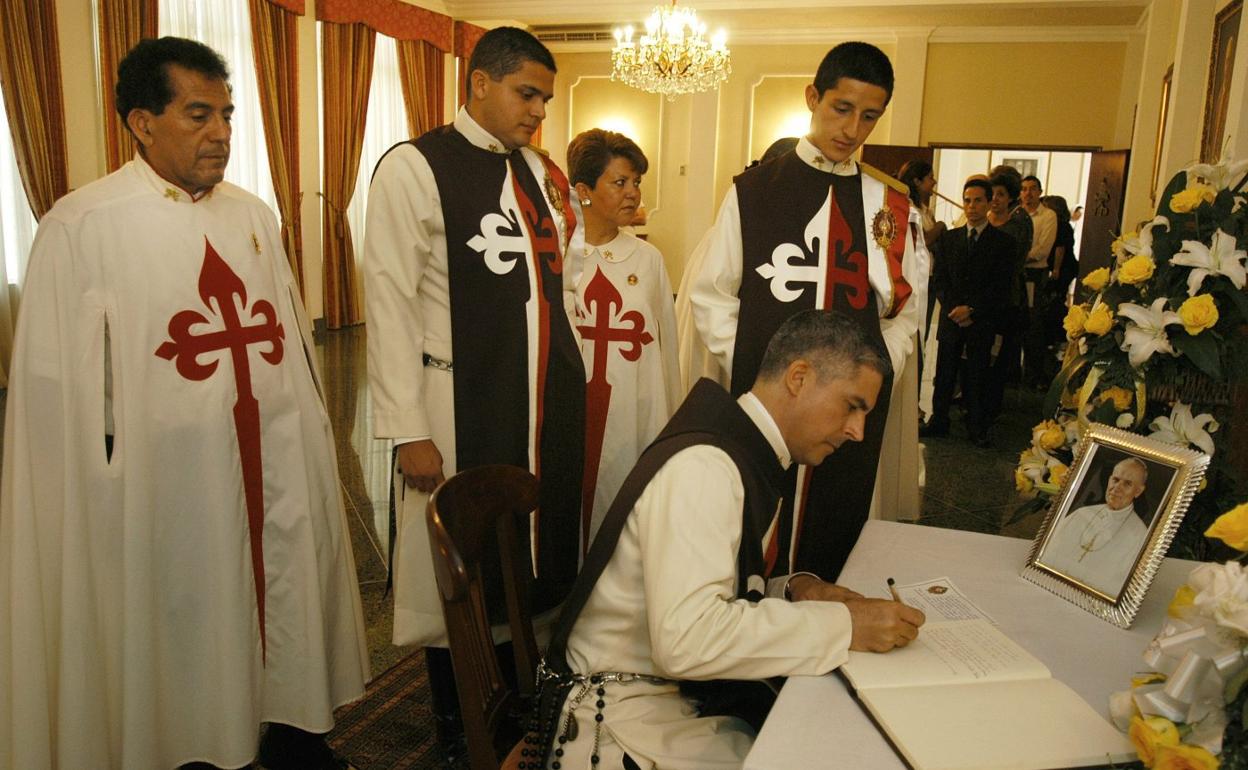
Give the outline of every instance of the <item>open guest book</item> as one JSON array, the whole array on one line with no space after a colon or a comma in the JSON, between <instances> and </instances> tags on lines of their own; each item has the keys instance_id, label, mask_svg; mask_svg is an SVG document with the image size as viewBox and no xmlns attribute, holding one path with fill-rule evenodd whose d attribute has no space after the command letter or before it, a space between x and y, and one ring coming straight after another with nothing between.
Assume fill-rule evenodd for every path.
<instances>
[{"instance_id":1,"label":"open guest book","mask_svg":"<svg viewBox=\"0 0 1248 770\"><path fill-rule=\"evenodd\" d=\"M1127 738L1068 686L1053 678L1045 665L1001 632L995 623L945 578L897 588L903 601L924 611L928 619L915 643L885 654L850 652L848 662L840 668L859 698L908 763L917 770L1039 770L1100 765L1133 761L1136 754Z\"/></svg>"}]
</instances>

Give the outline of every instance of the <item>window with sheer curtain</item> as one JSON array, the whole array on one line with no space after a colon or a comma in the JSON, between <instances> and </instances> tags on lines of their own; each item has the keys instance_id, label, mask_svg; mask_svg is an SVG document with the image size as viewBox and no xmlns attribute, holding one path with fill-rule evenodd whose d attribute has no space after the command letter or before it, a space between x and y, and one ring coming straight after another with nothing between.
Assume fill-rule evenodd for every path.
<instances>
[{"instance_id":1,"label":"window with sheer curtain","mask_svg":"<svg viewBox=\"0 0 1248 770\"><path fill-rule=\"evenodd\" d=\"M398 64L397 47L394 39L379 33L376 39L372 80L365 126L365 132L356 186L350 203L347 208L347 218L350 225L358 263L364 238L368 191L373 171L383 155L394 145L409 138Z\"/></svg>"},{"instance_id":2,"label":"window with sheer curtain","mask_svg":"<svg viewBox=\"0 0 1248 770\"><path fill-rule=\"evenodd\" d=\"M161 35L173 35L197 40L213 48L225 59L230 70L230 81L235 107L230 159L225 176L227 180L256 195L276 212L276 202L266 150L252 47L252 40L247 0L159 0L159 30Z\"/></svg>"},{"instance_id":3,"label":"window with sheer curtain","mask_svg":"<svg viewBox=\"0 0 1248 770\"><path fill-rule=\"evenodd\" d=\"M4 260L0 267L5 272L0 278L0 286L19 284L22 280L36 228L36 221L32 212L20 177L5 105L0 97L0 246L3 250Z\"/></svg>"}]
</instances>

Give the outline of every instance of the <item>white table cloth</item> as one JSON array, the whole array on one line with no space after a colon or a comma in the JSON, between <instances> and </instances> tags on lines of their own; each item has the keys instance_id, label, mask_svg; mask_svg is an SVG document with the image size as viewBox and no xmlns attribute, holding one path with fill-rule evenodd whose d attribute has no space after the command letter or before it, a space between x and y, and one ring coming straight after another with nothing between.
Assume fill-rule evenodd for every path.
<instances>
[{"instance_id":1,"label":"white table cloth","mask_svg":"<svg viewBox=\"0 0 1248 770\"><path fill-rule=\"evenodd\" d=\"M1004 633L1042 661L1056 678L1072 688L1108 720L1108 695L1129 687L1132 674L1147 669L1140 655L1161 626L1170 600L1196 562L1168 558L1159 571L1130 630L1119 629L1019 577L1032 541L903 523L869 520L838 581L868 596L887 597L886 579L892 576L900 585L946 576L996 621ZM745 770L802 770L806 768L860 768L864 770L902 770L906 767L837 674L820 677L793 677L788 680L746 760Z\"/></svg>"}]
</instances>

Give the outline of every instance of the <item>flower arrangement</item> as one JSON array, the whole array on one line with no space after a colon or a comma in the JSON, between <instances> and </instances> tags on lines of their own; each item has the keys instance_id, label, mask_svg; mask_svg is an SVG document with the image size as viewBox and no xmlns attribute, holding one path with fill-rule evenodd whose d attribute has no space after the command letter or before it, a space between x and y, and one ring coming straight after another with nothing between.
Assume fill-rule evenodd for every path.
<instances>
[{"instance_id":1,"label":"flower arrangement","mask_svg":"<svg viewBox=\"0 0 1248 770\"><path fill-rule=\"evenodd\" d=\"M1113 264L1087 273L1081 283L1089 299L1071 306L1063 324L1069 341L1063 367L1052 385L1045 406L1046 420L1034 427L1031 444L1021 454L1014 478L1018 491L1034 496L1015 513L1014 520L1048 506L1068 472L1081 434L1090 422L1103 423L1203 451L1212 457L1203 488L1191 505L1170 553L1200 560L1214 555L1215 546L1202 535L1217 514L1248 496L1248 486L1227 460L1221 424L1227 419L1232 385L1248 379L1248 297L1246 289L1248 251L1248 161L1224 160L1217 164L1197 164L1177 174L1164 191L1157 215L1136 230L1122 235L1112 244ZM1183 387L1197 381L1204 387Z\"/></svg>"},{"instance_id":2,"label":"flower arrangement","mask_svg":"<svg viewBox=\"0 0 1248 770\"><path fill-rule=\"evenodd\" d=\"M1239 553L1238 558L1222 563L1205 563L1193 569L1170 603L1167 622L1143 654L1151 670L1134 678L1131 689L1111 695L1110 710L1115 723L1127 732L1143 765L1154 770L1242 770L1248 766L1248 570L1243 563L1248 557L1248 503L1241 504L1219 516L1204 533Z\"/></svg>"}]
</instances>

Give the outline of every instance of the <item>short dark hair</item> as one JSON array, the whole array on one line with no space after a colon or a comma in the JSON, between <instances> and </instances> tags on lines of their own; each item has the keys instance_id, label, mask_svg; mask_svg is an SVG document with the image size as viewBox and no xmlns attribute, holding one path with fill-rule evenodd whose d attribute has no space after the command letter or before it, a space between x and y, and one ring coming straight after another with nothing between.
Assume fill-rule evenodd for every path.
<instances>
[{"instance_id":1,"label":"short dark hair","mask_svg":"<svg viewBox=\"0 0 1248 770\"><path fill-rule=\"evenodd\" d=\"M838 310L811 310L800 311L784 322L775 333L768 344L758 371L757 380L773 379L782 375L795 360L804 359L811 363L820 378L840 379L854 376L859 367L866 366L886 378L892 373L891 363L887 355L857 322Z\"/></svg>"},{"instance_id":2,"label":"short dark hair","mask_svg":"<svg viewBox=\"0 0 1248 770\"><path fill-rule=\"evenodd\" d=\"M826 54L818 68L814 83L819 98L828 90L835 87L841 78L848 78L875 85L886 91L886 105L891 98L894 84L894 75L892 66L887 56L877 47L868 43L855 41L842 43L834 47Z\"/></svg>"},{"instance_id":3,"label":"short dark hair","mask_svg":"<svg viewBox=\"0 0 1248 770\"><path fill-rule=\"evenodd\" d=\"M1017 200L1021 189L1019 177L1015 174L1003 173L994 173L990 180L991 186L995 187L999 186L1005 189L1011 201Z\"/></svg>"},{"instance_id":4,"label":"short dark hair","mask_svg":"<svg viewBox=\"0 0 1248 770\"><path fill-rule=\"evenodd\" d=\"M971 188L976 188L983 191L986 200L990 200L992 196L992 186L988 180L976 177L969 179L964 183L963 192Z\"/></svg>"},{"instance_id":5,"label":"short dark hair","mask_svg":"<svg viewBox=\"0 0 1248 770\"><path fill-rule=\"evenodd\" d=\"M797 137L784 137L774 141L765 151L761 158L752 160L746 167L747 170L776 159L795 149L799 141Z\"/></svg>"},{"instance_id":6,"label":"short dark hair","mask_svg":"<svg viewBox=\"0 0 1248 770\"><path fill-rule=\"evenodd\" d=\"M1009 165L1001 164L992 168L989 173L990 176L995 176L1001 174L1013 176L1020 184L1022 175L1015 167Z\"/></svg>"},{"instance_id":7,"label":"short dark hair","mask_svg":"<svg viewBox=\"0 0 1248 770\"><path fill-rule=\"evenodd\" d=\"M168 65L174 65L228 82L229 71L225 61L216 51L200 42L179 37L167 36L140 40L119 63L115 91L115 107L124 124L133 109L144 109L154 114L161 114L174 96L168 73Z\"/></svg>"},{"instance_id":8,"label":"short dark hair","mask_svg":"<svg viewBox=\"0 0 1248 770\"><path fill-rule=\"evenodd\" d=\"M617 157L623 157L630 163L638 174L644 174L648 169L648 160L642 151L633 140L622 134L598 128L583 132L575 137L569 145L567 153L567 162L570 182L574 185L581 182L593 189L611 161Z\"/></svg>"},{"instance_id":9,"label":"short dark hair","mask_svg":"<svg viewBox=\"0 0 1248 770\"><path fill-rule=\"evenodd\" d=\"M1037 187L1038 191L1043 192L1043 187L1038 177L1031 175L1027 175L1022 178L1020 185L1021 190L1021 183L1024 183L1028 181L1034 181Z\"/></svg>"},{"instance_id":10,"label":"short dark hair","mask_svg":"<svg viewBox=\"0 0 1248 770\"><path fill-rule=\"evenodd\" d=\"M1055 195L1043 196L1041 202L1048 208L1054 211L1057 216L1059 222L1066 223L1070 222L1071 214L1066 199L1062 196Z\"/></svg>"},{"instance_id":11,"label":"short dark hair","mask_svg":"<svg viewBox=\"0 0 1248 770\"><path fill-rule=\"evenodd\" d=\"M497 82L520 69L528 61L536 62L553 72L557 72L554 58L549 49L528 31L515 27L504 26L488 30L478 41L468 62L468 74L480 69ZM471 99L471 82L467 86L467 97Z\"/></svg>"},{"instance_id":12,"label":"short dark hair","mask_svg":"<svg viewBox=\"0 0 1248 770\"><path fill-rule=\"evenodd\" d=\"M760 159L760 163L765 163L780 157L785 154L795 149L799 142L798 137L783 137L773 142L765 151Z\"/></svg>"},{"instance_id":13,"label":"short dark hair","mask_svg":"<svg viewBox=\"0 0 1248 770\"><path fill-rule=\"evenodd\" d=\"M920 204L918 189L918 183L924 179L933 172L933 166L928 162L919 158L905 162L897 173L897 179L909 187L909 197L916 205Z\"/></svg>"}]
</instances>

